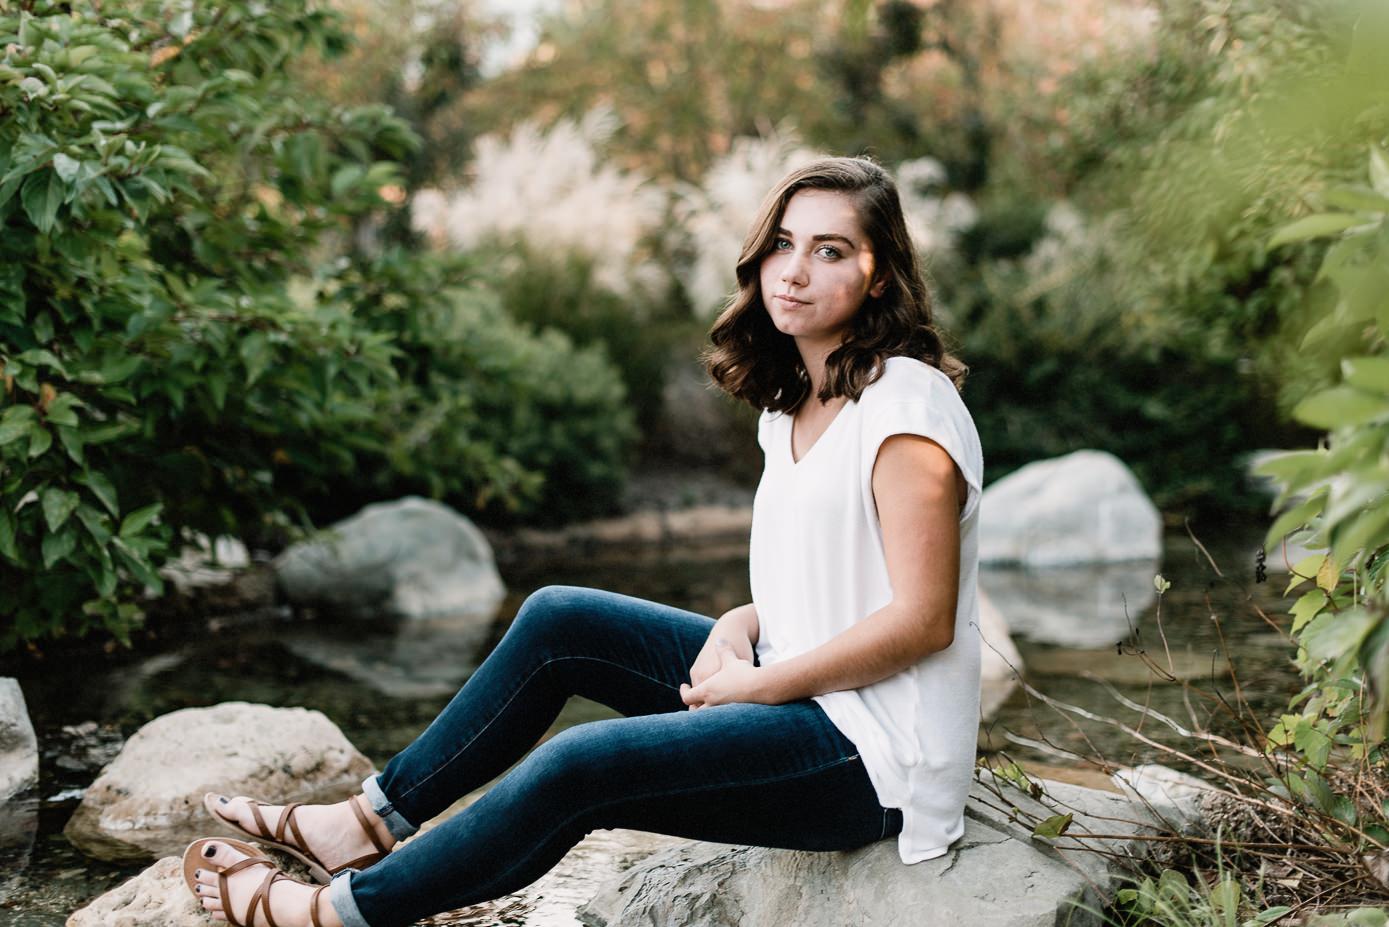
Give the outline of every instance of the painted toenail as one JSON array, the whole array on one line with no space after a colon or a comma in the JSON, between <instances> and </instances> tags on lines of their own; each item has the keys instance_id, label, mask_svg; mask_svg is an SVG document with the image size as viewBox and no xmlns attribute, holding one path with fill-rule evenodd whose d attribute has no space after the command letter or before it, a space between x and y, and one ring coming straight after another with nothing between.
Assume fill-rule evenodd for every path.
<instances>
[{"instance_id":1,"label":"painted toenail","mask_svg":"<svg viewBox=\"0 0 1389 927\"><path fill-rule=\"evenodd\" d=\"M227 804L229 800L225 797L219 797L217 801L221 804Z\"/></svg>"},{"instance_id":2,"label":"painted toenail","mask_svg":"<svg viewBox=\"0 0 1389 927\"><path fill-rule=\"evenodd\" d=\"M203 852L206 857L210 858L215 855L216 849L214 845L208 845Z\"/></svg>"}]
</instances>

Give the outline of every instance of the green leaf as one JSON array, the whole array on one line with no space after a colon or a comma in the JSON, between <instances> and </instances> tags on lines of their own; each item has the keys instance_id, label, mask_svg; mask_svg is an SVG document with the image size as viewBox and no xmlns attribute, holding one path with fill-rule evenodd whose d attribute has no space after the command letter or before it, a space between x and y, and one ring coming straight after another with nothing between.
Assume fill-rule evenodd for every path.
<instances>
[{"instance_id":1,"label":"green leaf","mask_svg":"<svg viewBox=\"0 0 1389 927\"><path fill-rule=\"evenodd\" d=\"M1378 505L1365 510L1353 518L1335 527L1332 532L1332 556L1337 562L1349 563L1356 552L1361 550L1372 551L1389 543L1389 505Z\"/></svg>"},{"instance_id":2,"label":"green leaf","mask_svg":"<svg viewBox=\"0 0 1389 927\"><path fill-rule=\"evenodd\" d=\"M30 434L31 426L36 422L37 418L35 411L31 406L25 405L11 406L0 418L0 447Z\"/></svg>"},{"instance_id":3,"label":"green leaf","mask_svg":"<svg viewBox=\"0 0 1389 927\"><path fill-rule=\"evenodd\" d=\"M1368 188L1357 186L1335 188L1328 190L1325 196L1325 202L1330 206L1349 211L1374 213L1389 212L1389 198L1381 195Z\"/></svg>"},{"instance_id":4,"label":"green leaf","mask_svg":"<svg viewBox=\"0 0 1389 927\"><path fill-rule=\"evenodd\" d=\"M1286 535L1306 524L1323 510L1328 496L1324 488L1305 501L1281 513L1272 524L1265 538L1265 549L1271 555L1277 553L1277 546Z\"/></svg>"},{"instance_id":5,"label":"green leaf","mask_svg":"<svg viewBox=\"0 0 1389 927\"><path fill-rule=\"evenodd\" d=\"M136 535L158 516L163 506L163 502L157 502L138 509L131 513L122 521L119 534L121 538L129 538Z\"/></svg>"},{"instance_id":6,"label":"green leaf","mask_svg":"<svg viewBox=\"0 0 1389 927\"><path fill-rule=\"evenodd\" d=\"M118 537L112 540L112 544L120 558L140 582L157 591L162 591L163 581L141 555Z\"/></svg>"},{"instance_id":7,"label":"green leaf","mask_svg":"<svg viewBox=\"0 0 1389 927\"><path fill-rule=\"evenodd\" d=\"M1293 619L1291 633L1296 635L1313 619L1314 619L1327 604L1327 598L1320 589L1314 589L1302 595L1290 610L1290 614Z\"/></svg>"},{"instance_id":8,"label":"green leaf","mask_svg":"<svg viewBox=\"0 0 1389 927\"><path fill-rule=\"evenodd\" d=\"M1293 741L1295 748L1302 753L1313 768L1319 770L1324 769L1332 746L1331 736L1304 717L1294 729Z\"/></svg>"},{"instance_id":9,"label":"green leaf","mask_svg":"<svg viewBox=\"0 0 1389 927\"><path fill-rule=\"evenodd\" d=\"M75 428L64 426L57 426L56 430L60 441L70 460L79 466L85 465L84 440L84 435Z\"/></svg>"},{"instance_id":10,"label":"green leaf","mask_svg":"<svg viewBox=\"0 0 1389 927\"><path fill-rule=\"evenodd\" d=\"M96 509L86 504L81 504L75 513L90 535L97 544L104 547L111 538L112 534L106 516Z\"/></svg>"},{"instance_id":11,"label":"green leaf","mask_svg":"<svg viewBox=\"0 0 1389 927\"><path fill-rule=\"evenodd\" d=\"M1370 149L1369 170L1372 185L1375 191L1385 196L1389 196L1389 163L1377 146L1372 145Z\"/></svg>"},{"instance_id":12,"label":"green leaf","mask_svg":"<svg viewBox=\"0 0 1389 927\"><path fill-rule=\"evenodd\" d=\"M75 427L79 424L75 409L81 402L77 397L70 393L61 393L49 405L45 417L50 424Z\"/></svg>"},{"instance_id":13,"label":"green leaf","mask_svg":"<svg viewBox=\"0 0 1389 927\"><path fill-rule=\"evenodd\" d=\"M43 568L50 569L58 562L64 559L75 549L77 541L76 532L69 526L58 533L46 535L41 545Z\"/></svg>"},{"instance_id":14,"label":"green leaf","mask_svg":"<svg viewBox=\"0 0 1389 927\"><path fill-rule=\"evenodd\" d=\"M19 554L16 544L16 525L14 516L7 510L0 508L0 555L16 562L19 560Z\"/></svg>"},{"instance_id":15,"label":"green leaf","mask_svg":"<svg viewBox=\"0 0 1389 927\"><path fill-rule=\"evenodd\" d=\"M1337 612L1325 612L1312 621L1302 633L1301 642L1313 660L1322 661L1334 661L1349 653L1355 651L1376 622L1374 615L1365 609L1352 608Z\"/></svg>"},{"instance_id":16,"label":"green leaf","mask_svg":"<svg viewBox=\"0 0 1389 927\"><path fill-rule=\"evenodd\" d=\"M56 371L64 378L70 378L63 362L49 350L36 348L25 351L18 355L17 359L24 364L31 367L47 367Z\"/></svg>"},{"instance_id":17,"label":"green leaf","mask_svg":"<svg viewBox=\"0 0 1389 927\"><path fill-rule=\"evenodd\" d=\"M1280 905L1265 909L1257 914L1254 921L1255 927L1264 927L1284 917L1293 911L1292 907L1284 905Z\"/></svg>"},{"instance_id":18,"label":"green leaf","mask_svg":"<svg viewBox=\"0 0 1389 927\"><path fill-rule=\"evenodd\" d=\"M74 479L81 484L87 486L113 517L119 517L120 512L116 490L109 480L102 474L96 471L87 470Z\"/></svg>"},{"instance_id":19,"label":"green leaf","mask_svg":"<svg viewBox=\"0 0 1389 927\"><path fill-rule=\"evenodd\" d=\"M1345 383L1360 389L1389 396L1389 357L1370 357L1343 358L1341 365Z\"/></svg>"},{"instance_id":20,"label":"green leaf","mask_svg":"<svg viewBox=\"0 0 1389 927\"><path fill-rule=\"evenodd\" d=\"M246 337L243 341L240 348L240 354L246 366L246 386L253 385L268 367L270 359L270 345L264 333L254 332Z\"/></svg>"},{"instance_id":21,"label":"green leaf","mask_svg":"<svg viewBox=\"0 0 1389 927\"><path fill-rule=\"evenodd\" d=\"M53 167L58 177L65 183L71 184L76 177L81 165L79 161L63 153L57 153L53 159Z\"/></svg>"},{"instance_id":22,"label":"green leaf","mask_svg":"<svg viewBox=\"0 0 1389 927\"><path fill-rule=\"evenodd\" d=\"M1291 414L1295 419L1311 426L1329 430L1365 424L1389 414L1389 400L1349 386L1337 386L1311 395L1294 407Z\"/></svg>"},{"instance_id":23,"label":"green leaf","mask_svg":"<svg viewBox=\"0 0 1389 927\"><path fill-rule=\"evenodd\" d=\"M44 490L40 495L42 509L49 533L57 532L77 508L80 502L80 498L77 493L53 487Z\"/></svg>"},{"instance_id":24,"label":"green leaf","mask_svg":"<svg viewBox=\"0 0 1389 927\"><path fill-rule=\"evenodd\" d=\"M46 170L31 175L25 180L21 190L21 202L27 215L42 235L49 235L53 228L58 210L63 201L65 192L64 185L55 171Z\"/></svg>"},{"instance_id":25,"label":"green leaf","mask_svg":"<svg viewBox=\"0 0 1389 927\"><path fill-rule=\"evenodd\" d=\"M1358 216L1341 213L1324 213L1311 215L1295 221L1279 229L1269 240L1268 247L1272 249L1291 243L1312 239L1326 237L1364 223L1364 219Z\"/></svg>"},{"instance_id":26,"label":"green leaf","mask_svg":"<svg viewBox=\"0 0 1389 927\"><path fill-rule=\"evenodd\" d=\"M30 436L30 442L27 454L29 460L36 459L48 450L52 443L52 434L42 426L36 423L31 427Z\"/></svg>"},{"instance_id":27,"label":"green leaf","mask_svg":"<svg viewBox=\"0 0 1389 927\"><path fill-rule=\"evenodd\" d=\"M1292 483L1300 479L1309 468L1325 459L1325 451L1290 451L1267 459L1252 468L1255 474L1267 476L1285 483Z\"/></svg>"},{"instance_id":28,"label":"green leaf","mask_svg":"<svg viewBox=\"0 0 1389 927\"><path fill-rule=\"evenodd\" d=\"M1042 821L1035 826L1032 836L1053 839L1064 835L1073 823L1073 813L1054 815Z\"/></svg>"}]
</instances>

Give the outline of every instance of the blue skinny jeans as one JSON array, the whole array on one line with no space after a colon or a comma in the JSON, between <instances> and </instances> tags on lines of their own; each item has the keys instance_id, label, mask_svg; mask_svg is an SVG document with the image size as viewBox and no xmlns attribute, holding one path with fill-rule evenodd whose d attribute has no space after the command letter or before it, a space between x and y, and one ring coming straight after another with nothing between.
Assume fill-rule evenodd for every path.
<instances>
[{"instance_id":1,"label":"blue skinny jeans","mask_svg":"<svg viewBox=\"0 0 1389 927\"><path fill-rule=\"evenodd\" d=\"M810 699L781 705L731 704L687 711L678 690L715 623L708 617L618 594L574 587L546 587L530 596L500 643L429 727L364 786L365 794L397 839L409 837L425 822L518 761L548 729L569 696L578 694L611 707L626 717L576 725L542 744L471 806L363 871L342 873L333 882L329 897L347 927L391 927L514 892L546 874L582 837L599 828L626 828L709 841L821 851L851 849L896 834L901 829L901 811L881 807L855 747Z\"/></svg>"}]
</instances>

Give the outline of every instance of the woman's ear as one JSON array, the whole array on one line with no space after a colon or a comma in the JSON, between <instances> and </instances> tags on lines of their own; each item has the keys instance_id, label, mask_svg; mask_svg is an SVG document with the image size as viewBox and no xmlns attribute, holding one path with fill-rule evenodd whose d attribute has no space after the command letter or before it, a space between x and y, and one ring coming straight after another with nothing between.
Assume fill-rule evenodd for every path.
<instances>
[{"instance_id":1,"label":"woman's ear","mask_svg":"<svg viewBox=\"0 0 1389 927\"><path fill-rule=\"evenodd\" d=\"M881 297L890 282L888 276L884 274L877 277L870 288L869 295L875 298Z\"/></svg>"}]
</instances>

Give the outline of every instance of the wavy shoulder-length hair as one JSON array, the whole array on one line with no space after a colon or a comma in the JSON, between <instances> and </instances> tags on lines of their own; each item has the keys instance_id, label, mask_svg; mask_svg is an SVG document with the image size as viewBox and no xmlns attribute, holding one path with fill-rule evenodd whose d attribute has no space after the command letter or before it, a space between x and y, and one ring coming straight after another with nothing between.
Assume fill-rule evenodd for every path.
<instances>
[{"instance_id":1,"label":"wavy shoulder-length hair","mask_svg":"<svg viewBox=\"0 0 1389 927\"><path fill-rule=\"evenodd\" d=\"M823 402L841 395L857 401L865 388L882 375L887 357L912 357L943 370L959 389L968 369L947 351L932 318L932 299L905 224L897 188L885 169L865 158L823 158L790 172L767 196L743 244L736 268L738 287L714 322L703 358L708 374L721 389L759 409L788 412L797 409L810 392L811 382L792 337L777 330L764 306L760 282L760 264L773 248L787 203L800 190L822 190L848 194L855 202L862 230L869 238L875 261L875 280L887 281L880 296L869 295L853 318L845 341L826 358L826 377L817 397Z\"/></svg>"}]
</instances>

